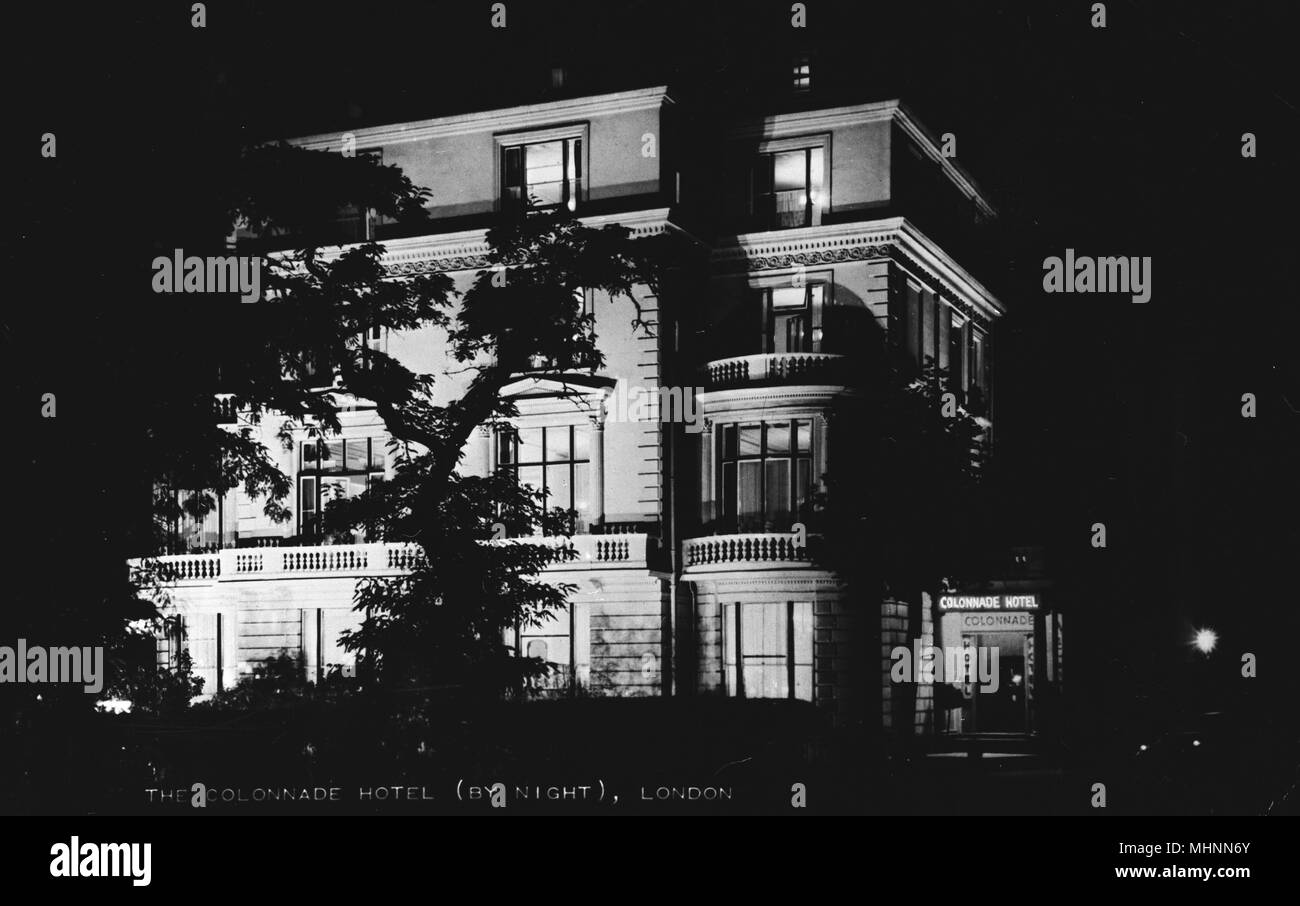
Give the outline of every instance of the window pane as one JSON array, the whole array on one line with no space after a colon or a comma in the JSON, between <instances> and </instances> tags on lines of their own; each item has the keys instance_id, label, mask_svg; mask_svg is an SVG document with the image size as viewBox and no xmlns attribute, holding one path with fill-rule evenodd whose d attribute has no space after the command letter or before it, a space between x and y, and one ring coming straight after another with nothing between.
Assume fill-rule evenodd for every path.
<instances>
[{"instance_id":1,"label":"window pane","mask_svg":"<svg viewBox=\"0 0 1300 906\"><path fill-rule=\"evenodd\" d=\"M809 150L810 160L810 179L809 194L810 202L815 205L820 205L824 203L823 184L823 151L820 147Z\"/></svg>"},{"instance_id":2,"label":"window pane","mask_svg":"<svg viewBox=\"0 0 1300 906\"><path fill-rule=\"evenodd\" d=\"M590 429L576 425L573 430L574 444L574 449L573 458L578 461L586 461L590 459Z\"/></svg>"},{"instance_id":3,"label":"window pane","mask_svg":"<svg viewBox=\"0 0 1300 906\"><path fill-rule=\"evenodd\" d=\"M545 205L559 204L563 201L563 142L556 141L530 145L525 148L525 168L528 195L537 198L540 204Z\"/></svg>"},{"instance_id":4,"label":"window pane","mask_svg":"<svg viewBox=\"0 0 1300 906\"><path fill-rule=\"evenodd\" d=\"M363 439L353 439L345 441L345 453L344 468L349 471L361 471L367 469L369 460L367 440Z\"/></svg>"},{"instance_id":5,"label":"window pane","mask_svg":"<svg viewBox=\"0 0 1300 906\"><path fill-rule=\"evenodd\" d=\"M313 469L318 468L318 453L315 439L311 441L304 442L302 446L302 468L307 469Z\"/></svg>"},{"instance_id":6,"label":"window pane","mask_svg":"<svg viewBox=\"0 0 1300 906\"><path fill-rule=\"evenodd\" d=\"M787 669L784 663L773 665L761 662L746 661L744 672L746 698L774 698L779 699L788 697Z\"/></svg>"},{"instance_id":7,"label":"window pane","mask_svg":"<svg viewBox=\"0 0 1300 906\"><path fill-rule=\"evenodd\" d=\"M738 462L738 523L740 531L762 531L762 515L761 460Z\"/></svg>"},{"instance_id":8,"label":"window pane","mask_svg":"<svg viewBox=\"0 0 1300 906\"><path fill-rule=\"evenodd\" d=\"M797 460L796 467L795 510L801 520L810 512L811 498L811 464L810 459L805 457Z\"/></svg>"},{"instance_id":9,"label":"window pane","mask_svg":"<svg viewBox=\"0 0 1300 906\"><path fill-rule=\"evenodd\" d=\"M766 515L769 522L773 524L776 530L787 531L791 522L790 501L790 461L786 459L772 460L765 460L766 474Z\"/></svg>"},{"instance_id":10,"label":"window pane","mask_svg":"<svg viewBox=\"0 0 1300 906\"><path fill-rule=\"evenodd\" d=\"M508 466L517 462L516 453L516 444L514 435L506 431L502 431L497 435L498 439L498 464L502 466Z\"/></svg>"},{"instance_id":11,"label":"window pane","mask_svg":"<svg viewBox=\"0 0 1300 906\"><path fill-rule=\"evenodd\" d=\"M543 486L542 466L531 466L529 467L520 467L518 471L519 479L519 484L530 486L536 490L541 490Z\"/></svg>"},{"instance_id":12,"label":"window pane","mask_svg":"<svg viewBox=\"0 0 1300 906\"><path fill-rule=\"evenodd\" d=\"M554 427L545 429L546 449L546 462L567 461L570 457L570 427Z\"/></svg>"},{"instance_id":13,"label":"window pane","mask_svg":"<svg viewBox=\"0 0 1300 906\"><path fill-rule=\"evenodd\" d=\"M722 510L724 517L728 519L734 518L737 514L736 462L725 462L723 465Z\"/></svg>"},{"instance_id":14,"label":"window pane","mask_svg":"<svg viewBox=\"0 0 1300 906\"><path fill-rule=\"evenodd\" d=\"M792 615L793 647L795 662L795 698L811 702L813 698L813 618L811 602L794 602Z\"/></svg>"},{"instance_id":15,"label":"window pane","mask_svg":"<svg viewBox=\"0 0 1300 906\"><path fill-rule=\"evenodd\" d=\"M767 428L767 453L788 454L790 450L790 425L786 423L768 423Z\"/></svg>"},{"instance_id":16,"label":"window pane","mask_svg":"<svg viewBox=\"0 0 1300 906\"><path fill-rule=\"evenodd\" d=\"M319 468L326 470L337 470L342 467L343 457L343 440L337 440L335 441L327 441L324 446L323 458L319 464Z\"/></svg>"},{"instance_id":17,"label":"window pane","mask_svg":"<svg viewBox=\"0 0 1300 906\"><path fill-rule=\"evenodd\" d=\"M370 442L370 455L368 468L373 469L383 470L385 466L385 459L386 455L385 446L381 438L372 438Z\"/></svg>"},{"instance_id":18,"label":"window pane","mask_svg":"<svg viewBox=\"0 0 1300 906\"><path fill-rule=\"evenodd\" d=\"M322 508L327 509L332 502L347 496L347 486L345 477L332 477L330 478L322 478L320 483Z\"/></svg>"},{"instance_id":19,"label":"window pane","mask_svg":"<svg viewBox=\"0 0 1300 906\"><path fill-rule=\"evenodd\" d=\"M313 512L316 508L316 483L314 478L302 478L301 483L300 503L303 513Z\"/></svg>"},{"instance_id":20,"label":"window pane","mask_svg":"<svg viewBox=\"0 0 1300 906\"><path fill-rule=\"evenodd\" d=\"M742 457L751 456L757 456L761 454L761 425L750 425L739 428L739 442L738 455Z\"/></svg>"},{"instance_id":21,"label":"window pane","mask_svg":"<svg viewBox=\"0 0 1300 906\"><path fill-rule=\"evenodd\" d=\"M799 421L797 424L797 434L798 450L801 452L809 452L811 449L811 421Z\"/></svg>"},{"instance_id":22,"label":"window pane","mask_svg":"<svg viewBox=\"0 0 1300 906\"><path fill-rule=\"evenodd\" d=\"M737 604L731 603L724 603L722 610L722 623L724 674L727 695L734 696L738 694L736 678L736 657L735 616Z\"/></svg>"},{"instance_id":23,"label":"window pane","mask_svg":"<svg viewBox=\"0 0 1300 906\"><path fill-rule=\"evenodd\" d=\"M775 191L780 192L806 189L806 170L807 152L803 150L775 153L774 174L774 185Z\"/></svg>"},{"instance_id":24,"label":"window pane","mask_svg":"<svg viewBox=\"0 0 1300 906\"><path fill-rule=\"evenodd\" d=\"M364 493L367 487L368 475L351 475L347 476L346 493L346 497L355 497Z\"/></svg>"},{"instance_id":25,"label":"window pane","mask_svg":"<svg viewBox=\"0 0 1300 906\"><path fill-rule=\"evenodd\" d=\"M807 293L804 287L778 287L771 290L772 305L774 309L789 308L803 308L807 301Z\"/></svg>"},{"instance_id":26,"label":"window pane","mask_svg":"<svg viewBox=\"0 0 1300 906\"><path fill-rule=\"evenodd\" d=\"M724 458L733 459L737 456L737 430L736 426L733 425L724 427Z\"/></svg>"},{"instance_id":27,"label":"window pane","mask_svg":"<svg viewBox=\"0 0 1300 906\"><path fill-rule=\"evenodd\" d=\"M564 510L573 508L572 490L570 476L570 466L566 463L559 465L550 465L546 467L546 484L548 492L547 508L553 510Z\"/></svg>"},{"instance_id":28,"label":"window pane","mask_svg":"<svg viewBox=\"0 0 1300 906\"><path fill-rule=\"evenodd\" d=\"M589 484L589 465L585 463L578 463L574 467L573 508L577 510L580 516L586 517L589 502L588 490Z\"/></svg>"},{"instance_id":29,"label":"window pane","mask_svg":"<svg viewBox=\"0 0 1300 906\"><path fill-rule=\"evenodd\" d=\"M543 451L542 447L543 431L539 428L527 428L518 430L518 443L517 450L519 463L541 463L543 459Z\"/></svg>"}]
</instances>

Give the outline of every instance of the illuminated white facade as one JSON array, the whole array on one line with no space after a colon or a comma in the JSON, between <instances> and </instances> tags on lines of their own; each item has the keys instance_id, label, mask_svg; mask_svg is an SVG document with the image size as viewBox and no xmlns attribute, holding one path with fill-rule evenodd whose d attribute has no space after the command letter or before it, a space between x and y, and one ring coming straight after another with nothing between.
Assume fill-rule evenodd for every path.
<instances>
[{"instance_id":1,"label":"illuminated white facade","mask_svg":"<svg viewBox=\"0 0 1300 906\"><path fill-rule=\"evenodd\" d=\"M384 242L392 274L447 272L463 291L487 262L486 227L525 194L568 207L590 224L621 223L640 235L679 231L707 264L703 282L667 284L661 299L638 287L637 302L654 331L634 330L632 301L588 298L607 365L598 374L574 377L582 393L561 398L555 385L523 375L507 391L518 401L518 443L479 432L465 451L462 469L474 475L509 466L532 485L544 483L555 505L578 510L577 559L553 570L554 578L578 585L568 614L515 640L519 653L556 663L558 682L609 695L731 695L804 699L852 715L881 685L846 681L866 664L873 678L884 646L905 639L908 602L888 602L869 641L842 628L852 606L835 574L808 557L813 495L829 469L851 467L852 451L838 451L828 409L838 395L855 392L854 342L869 327L888 331L918 359L927 355L954 372L954 390L987 408L991 376L991 329L1003 305L908 215L909 199L928 211L945 205L973 223L993 215L976 188L897 101L778 115L692 138L666 89L653 88L355 131L357 153L376 153L432 192L431 214L440 233L387 240L381 223L356 226ZM384 427L371 408L344 412L342 433L317 460L299 443L278 465L294 479L293 523L276 526L237 491L190 541L224 549L163 558L177 573L169 607L184 618L184 639L209 692L229 687L266 657L284 653L301 659L310 680L350 663L337 634L356 623L351 597L357 577L398 573L410 562L407 548L359 538L320 539L315 523L330 494L355 494L391 469L383 447ZM414 370L441 375L446 345L434 327L406 334L371 338ZM336 133L297 141L302 147L338 151L343 138ZM228 412L232 427L261 431L274 452L274 419L250 427ZM453 399L461 385L449 377L434 385L437 402Z\"/></svg>"}]
</instances>

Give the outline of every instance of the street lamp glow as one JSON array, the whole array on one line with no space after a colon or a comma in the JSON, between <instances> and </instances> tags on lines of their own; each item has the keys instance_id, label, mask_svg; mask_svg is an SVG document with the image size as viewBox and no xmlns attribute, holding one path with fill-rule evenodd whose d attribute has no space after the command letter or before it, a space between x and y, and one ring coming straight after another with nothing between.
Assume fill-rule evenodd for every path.
<instances>
[{"instance_id":1,"label":"street lamp glow","mask_svg":"<svg viewBox=\"0 0 1300 906\"><path fill-rule=\"evenodd\" d=\"M1205 654L1212 652L1216 646L1218 641L1218 636L1212 629L1206 628L1197 631L1193 643L1198 650Z\"/></svg>"}]
</instances>

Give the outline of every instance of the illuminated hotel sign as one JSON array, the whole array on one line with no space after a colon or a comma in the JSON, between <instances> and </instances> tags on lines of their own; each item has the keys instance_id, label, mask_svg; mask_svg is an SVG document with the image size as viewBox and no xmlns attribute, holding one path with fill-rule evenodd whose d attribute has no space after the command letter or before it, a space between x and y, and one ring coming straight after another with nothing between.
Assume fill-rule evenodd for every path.
<instances>
[{"instance_id":1,"label":"illuminated hotel sign","mask_svg":"<svg viewBox=\"0 0 1300 906\"><path fill-rule=\"evenodd\" d=\"M943 594L938 597L939 609L944 612L955 611L1018 611L1037 610L1039 606L1038 595L1030 593L1028 594L1006 594L978 595Z\"/></svg>"}]
</instances>

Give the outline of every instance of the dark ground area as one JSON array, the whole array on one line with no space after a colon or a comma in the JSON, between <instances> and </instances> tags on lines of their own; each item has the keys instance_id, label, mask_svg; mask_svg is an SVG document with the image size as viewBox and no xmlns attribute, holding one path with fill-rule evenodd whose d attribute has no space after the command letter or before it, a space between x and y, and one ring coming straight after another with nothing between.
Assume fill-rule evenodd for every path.
<instances>
[{"instance_id":1,"label":"dark ground area","mask_svg":"<svg viewBox=\"0 0 1300 906\"><path fill-rule=\"evenodd\" d=\"M982 757L970 757L971 743L901 742L834 731L812 707L781 702L597 700L484 703L353 698L307 700L292 708L228 711L197 708L168 721L128 715L87 715L70 734L66 716L30 712L4 775L17 782L3 793L0 809L7 813L192 814L193 783L202 782L211 792L206 814L276 814L435 813L489 811L490 787L502 782L509 811L554 815L589 812L788 814L800 783L810 812L850 814L1052 815L1095 813L1093 783L1105 782L1108 815L1297 814L1294 744L1235 726L1118 734L1095 746L1060 746L993 739L979 740ZM333 801L254 801L262 789L338 789Z\"/></svg>"}]
</instances>

